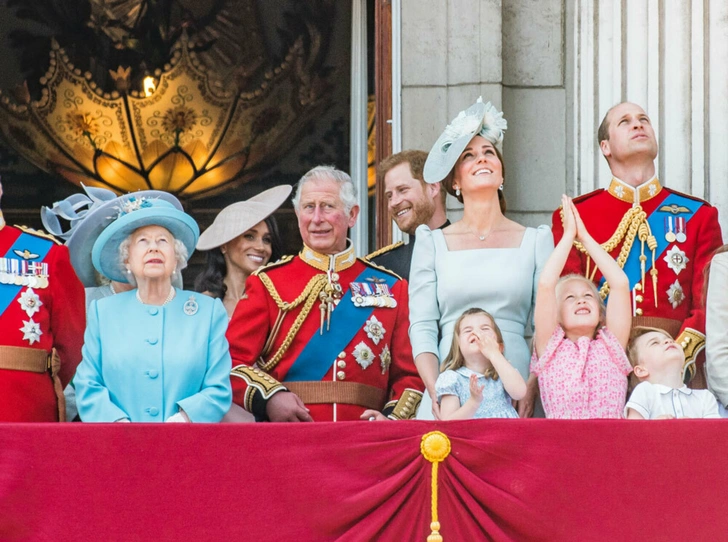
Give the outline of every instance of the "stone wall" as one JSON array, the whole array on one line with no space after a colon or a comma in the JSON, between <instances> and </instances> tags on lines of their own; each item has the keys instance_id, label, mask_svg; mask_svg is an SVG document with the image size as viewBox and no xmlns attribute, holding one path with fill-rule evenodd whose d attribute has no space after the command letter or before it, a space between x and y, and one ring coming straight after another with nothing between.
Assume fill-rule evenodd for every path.
<instances>
[{"instance_id":1,"label":"stone wall","mask_svg":"<svg viewBox=\"0 0 728 542\"><path fill-rule=\"evenodd\" d=\"M596 130L601 119L610 106L629 99L643 106L652 118L661 148L656 164L658 176L665 185L704 198L718 207L723 228L728 232L728 73L725 60L728 49L728 4L723 0L628 0L401 0L402 38L402 147L428 150L448 121L480 95L502 108L509 125L503 145L507 171L505 187L510 217L529 226L550 222L549 212L558 205L560 194L579 195L607 185L611 175L596 143ZM450 199L450 218L459 218L457 201Z\"/></svg>"},{"instance_id":2,"label":"stone wall","mask_svg":"<svg viewBox=\"0 0 728 542\"><path fill-rule=\"evenodd\" d=\"M564 10L562 0L402 0L402 148L429 149L449 120L480 96L502 110L509 124L504 143L504 155L507 171L505 190L510 217L527 225L547 224L565 186L565 85ZM453 198L449 198L448 206L451 219L460 218L460 206Z\"/></svg>"}]
</instances>

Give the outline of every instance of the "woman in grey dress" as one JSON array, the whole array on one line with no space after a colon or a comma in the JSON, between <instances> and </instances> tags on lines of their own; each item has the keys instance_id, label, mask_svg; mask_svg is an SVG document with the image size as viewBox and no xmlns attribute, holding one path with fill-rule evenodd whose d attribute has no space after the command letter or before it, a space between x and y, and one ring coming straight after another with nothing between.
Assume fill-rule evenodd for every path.
<instances>
[{"instance_id":1,"label":"woman in grey dress","mask_svg":"<svg viewBox=\"0 0 728 542\"><path fill-rule=\"evenodd\" d=\"M529 378L530 351L525 336L533 306L540 271L553 248L553 239L549 227L527 228L505 217L505 199L502 193L505 171L500 150L507 122L494 107L479 100L457 116L446 128L429 153L424 172L425 182L442 182L447 191L465 205L462 219L441 230L432 231L421 225L417 231L410 275L410 336L416 365L427 388L417 418L431 419L440 415L434 391L441 361L446 357L456 319L468 308L479 307L492 314L503 333L506 357L528 381L529 393L518 405L519 416L531 416L537 392L536 378Z\"/></svg>"}]
</instances>

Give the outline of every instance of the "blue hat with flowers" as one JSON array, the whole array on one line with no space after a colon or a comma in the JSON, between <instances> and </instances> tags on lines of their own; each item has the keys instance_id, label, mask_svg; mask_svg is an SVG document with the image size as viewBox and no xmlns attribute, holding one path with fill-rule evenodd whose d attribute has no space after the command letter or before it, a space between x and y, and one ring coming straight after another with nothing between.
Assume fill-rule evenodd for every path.
<instances>
[{"instance_id":1,"label":"blue hat with flowers","mask_svg":"<svg viewBox=\"0 0 728 542\"><path fill-rule=\"evenodd\" d=\"M69 251L71 263L78 277L86 288L97 286L92 259L92 247L103 230L117 218L118 208L130 200L145 200L160 199L168 202L181 211L183 207L176 197L166 192L154 190L140 191L119 196L110 190L96 187L82 186L84 193L74 194L61 201L54 203L52 207L41 207L41 219L46 230L55 236L64 240ZM64 224L68 224L68 228L64 229Z\"/></svg>"},{"instance_id":2,"label":"blue hat with flowers","mask_svg":"<svg viewBox=\"0 0 728 542\"><path fill-rule=\"evenodd\" d=\"M460 112L445 129L433 146L428 155L423 172L424 180L428 183L437 183L446 178L452 170L460 155L474 136L479 135L492 143L498 150L502 150L502 144L504 132L507 128L507 122L503 117L503 113L498 111L490 102L483 103L481 96L475 103L465 110Z\"/></svg>"},{"instance_id":3,"label":"blue hat with flowers","mask_svg":"<svg viewBox=\"0 0 728 542\"><path fill-rule=\"evenodd\" d=\"M93 245L92 256L93 265L98 272L118 282L128 282L124 264L119 258L119 245L136 230L142 227L154 225L164 227L178 240L182 242L186 248L189 256L193 253L200 234L199 227L194 219L171 203L162 199L136 198L130 198L118 205L116 217L103 231Z\"/></svg>"}]
</instances>

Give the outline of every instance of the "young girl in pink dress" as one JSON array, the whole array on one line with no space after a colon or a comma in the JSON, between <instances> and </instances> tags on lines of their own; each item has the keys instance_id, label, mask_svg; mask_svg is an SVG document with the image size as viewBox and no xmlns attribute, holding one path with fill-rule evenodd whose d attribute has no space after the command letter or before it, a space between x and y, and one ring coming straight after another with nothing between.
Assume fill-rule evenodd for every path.
<instances>
[{"instance_id":1,"label":"young girl in pink dress","mask_svg":"<svg viewBox=\"0 0 728 542\"><path fill-rule=\"evenodd\" d=\"M632 317L629 279L617 263L589 234L570 198L562 196L564 216L564 235L545 264L539 280L535 309L534 352L530 370L538 376L543 406L547 417L579 419L598 418L621 418L625 404L628 378L631 368L625 350L629 337ZM609 302L606 309L593 282L580 275L569 275L559 278L575 239L581 243L589 256L602 272L609 285Z\"/></svg>"}]
</instances>

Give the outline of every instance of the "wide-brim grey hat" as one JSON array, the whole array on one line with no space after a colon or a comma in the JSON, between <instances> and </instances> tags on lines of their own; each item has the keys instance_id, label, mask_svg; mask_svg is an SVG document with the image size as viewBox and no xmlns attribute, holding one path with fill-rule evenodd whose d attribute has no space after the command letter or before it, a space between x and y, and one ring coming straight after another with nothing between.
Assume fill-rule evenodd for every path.
<instances>
[{"instance_id":1,"label":"wide-brim grey hat","mask_svg":"<svg viewBox=\"0 0 728 542\"><path fill-rule=\"evenodd\" d=\"M208 250L219 247L244 233L269 216L285 202L292 190L291 185L281 185L269 189L247 200L231 204L220 211L214 220L212 225L203 232L197 244L197 250Z\"/></svg>"},{"instance_id":2,"label":"wide-brim grey hat","mask_svg":"<svg viewBox=\"0 0 728 542\"><path fill-rule=\"evenodd\" d=\"M145 199L143 200L130 200L124 206L120 208L118 217L103 230L94 244L92 251L92 261L96 270L103 275L115 281L124 283L128 281L124 265L119 258L119 247L122 242L137 229L146 226L154 225L164 227L178 240L182 242L186 248L189 256L194 252L199 235L199 227L192 217L175 207L172 203L159 199Z\"/></svg>"},{"instance_id":3,"label":"wide-brim grey hat","mask_svg":"<svg viewBox=\"0 0 728 542\"><path fill-rule=\"evenodd\" d=\"M483 103L480 96L475 103L465 110L460 112L457 117L453 119L436 141L429 153L423 171L424 180L428 183L437 183L446 178L452 170L462 152L475 135L480 135L489 141L501 152L504 133L507 127L507 123L503 116L490 102Z\"/></svg>"},{"instance_id":4,"label":"wide-brim grey hat","mask_svg":"<svg viewBox=\"0 0 728 542\"><path fill-rule=\"evenodd\" d=\"M102 231L117 218L118 210L130 201L158 199L169 202L180 211L184 209L176 197L166 192L154 190L140 191L119 196L107 189L83 186L85 194L78 193L54 204L52 208L45 207L41 208L41 218L46 230L65 241L68 248L72 265L78 277L86 288L97 286L92 257L92 248ZM63 232L58 216L69 222L70 228Z\"/></svg>"}]
</instances>

